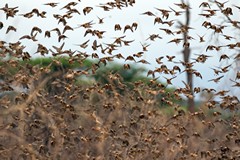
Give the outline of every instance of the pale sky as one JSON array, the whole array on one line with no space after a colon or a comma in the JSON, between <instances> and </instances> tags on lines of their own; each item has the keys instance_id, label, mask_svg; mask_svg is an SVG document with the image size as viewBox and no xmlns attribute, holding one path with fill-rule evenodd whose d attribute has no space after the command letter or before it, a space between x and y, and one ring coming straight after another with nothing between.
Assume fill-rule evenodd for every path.
<instances>
[{"instance_id":1,"label":"pale sky","mask_svg":"<svg viewBox=\"0 0 240 160\"><path fill-rule=\"evenodd\" d=\"M150 62L150 65L138 64L150 69L154 69L160 66L155 62L155 58L168 55L176 55L176 61L182 59L182 44L177 45L173 43L167 43L174 38L182 38L182 35L167 35L158 28L169 28L166 24L153 24L154 19L155 18L140 14L149 11L161 17L161 13L154 8L170 10L169 6L179 11L179 7L172 3L180 3L180 1L146 0L137 0L136 4L132 7L124 8L121 10L114 10L107 12L103 12L102 8L95 7L109 1L103 0L82 0L79 4L74 7L80 11L82 15L73 14L73 18L68 20L68 25L75 27L86 22L93 20L94 24L98 22L97 15L101 18L105 17L104 24L95 24L93 28L95 29L107 31L99 42L106 43L110 43L114 41L113 37L118 37L124 35L126 35L125 40L135 40L131 46L127 47L123 47L112 54L122 53L124 57L126 57L142 50L140 42L150 44L148 51L144 54L143 58ZM11 7L19 6L19 11L15 18L10 17L6 22L4 11L0 11L0 21L4 23L4 28L0 30L1 38L0 40L11 42L16 42L22 36L26 34L30 34L31 29L35 26L37 26L43 30L42 34L37 36L38 42L33 42L28 40L22 40L21 42L28 47L25 49L30 53L36 52L36 48L38 43L45 45L48 48L52 48L53 45L60 46L62 42L58 43L56 34L52 33L53 37L48 39L44 38L44 31L59 27L61 31L63 27L62 23L58 25L52 14L63 14L66 10L60 10L63 6L72 1L51 0L34 1L24 0L17 1L9 0L1 0L0 4L0 8L5 6L6 2ZM218 84L207 81L217 77L213 75L213 71L209 67L225 66L233 61L231 60L225 60L219 63L219 58L221 54L226 53L230 56L234 53L225 47L218 53L215 51L210 51L206 52L206 48L209 44L224 45L237 42L237 40L226 41L220 34L219 39L215 38L212 38L212 32L201 26L206 19L197 15L203 12L199 6L202 2L198 0L192 0L190 4L191 8L191 19L190 26L194 28L190 31L190 35L196 40L191 40L192 54L191 58L196 58L196 54L206 54L212 56L203 64L196 64L194 68L198 70L202 75L204 79L194 78L194 86L198 86L204 88L213 88L221 90L224 83L230 84L228 77L234 75L229 73L224 75L226 79L222 79ZM73 44L80 44L89 39L91 40L91 45L94 38L90 36L82 37L85 31L83 28L79 28L73 31L67 31L65 35L68 37L65 41L64 49L83 50ZM47 18L42 19L38 17L28 19L18 15L30 12L33 8L37 8L41 11L47 11ZM121 31L114 31L114 25L118 23L123 27L128 24L132 24L134 22L138 22L138 28L135 32L127 31L125 34ZM174 87L183 87L182 79L185 81L185 74L183 73L173 80ZM223 22L223 16L220 14L210 19L211 23L220 24ZM226 28L223 33L240 39L234 35L239 35L239 31ZM174 13L170 13L169 19L163 21L175 20L185 22L184 15L178 17L174 16ZM146 40L150 34L158 34L164 39L158 39L153 42L153 41ZM88 15L84 16L82 10L85 6L90 6L94 8ZM12 25L17 27L17 32L10 31L6 36L5 32L8 25ZM226 6L232 7L233 4L240 6L240 1L234 0L229 0ZM59 2L58 6L54 8L42 5L49 2ZM197 34L201 36L205 34L206 43L200 43ZM232 17L238 20L240 12L234 10L234 14ZM164 61L170 69L174 64L166 62L166 58L162 61ZM160 75L160 79L164 81L163 76L169 77L170 76L156 74L157 78ZM92 53L90 45L85 51L91 53ZM240 92L235 90L232 90L232 95ZM218 9L213 4L212 9ZM225 26L232 26L226 23ZM176 30L176 27L170 27L175 30Z\"/></svg>"}]
</instances>

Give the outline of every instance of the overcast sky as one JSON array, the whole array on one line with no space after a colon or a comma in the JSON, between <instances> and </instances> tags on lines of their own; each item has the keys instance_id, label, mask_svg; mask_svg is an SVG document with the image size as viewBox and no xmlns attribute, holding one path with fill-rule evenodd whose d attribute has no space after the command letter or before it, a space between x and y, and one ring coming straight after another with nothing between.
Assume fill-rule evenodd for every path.
<instances>
[{"instance_id":1,"label":"overcast sky","mask_svg":"<svg viewBox=\"0 0 240 160\"><path fill-rule=\"evenodd\" d=\"M167 28L177 30L176 25L174 25L170 28L165 24L153 24L154 18L140 14L149 11L161 17L161 13L154 8L170 10L169 6L179 11L179 7L173 4L173 1L153 0L138 0L134 7L122 8L122 10L114 10L106 12L103 12L102 8L96 7L109 1L103 0L82 0L78 5L74 7L80 11L81 15L74 14L73 18L68 20L68 25L75 27L86 22L93 20L94 23L99 22L97 17L104 18L104 24L95 24L94 28L101 30L107 31L99 42L105 43L109 43L113 42L115 37L126 35L126 40L135 40L131 46L122 48L113 54L122 53L124 57L126 57L142 50L141 43L151 44L143 57L152 64L148 65L138 64L150 69L154 69L160 66L155 62L155 58L168 55L175 55L176 57L175 61L182 60L182 44L177 45L173 43L167 43L174 38L182 38L182 35L167 35L158 28ZM37 26L43 30L42 34L37 36L38 42L34 42L27 40L22 40L21 42L28 47L25 48L31 53L36 52L37 43L41 43L51 49L53 45L60 46L63 42L57 43L57 37L53 33L53 37L48 39L44 38L44 32L58 27L62 30L63 26L62 23L58 25L52 14L64 14L67 10L59 10L70 1L66 1L54 0L50 1L46 0L39 1L19 0L21 1L1 0L0 4L0 8L5 6L6 2L11 7L19 6L19 11L16 17L6 20L4 12L0 10L0 21L4 23L4 28L0 30L1 40L12 42L16 42L22 36L26 34L30 34L31 29L35 26ZM224 87L220 87L226 82L229 83L229 78L224 79L219 83L209 82L207 81L215 77L210 67L225 66L233 62L231 59L219 63L219 58L221 54L226 53L230 55L235 53L225 48L218 53L214 51L210 51L206 52L206 48L209 44L224 45L231 43L236 43L237 40L227 41L224 40L223 36L219 36L215 38L218 35L213 35L211 31L201 26L206 19L197 15L203 12L201 8L198 8L202 1L194 0L190 2L191 9L191 19L190 26L195 29L190 30L190 35L196 40L191 40L192 54L191 58L196 58L198 54L205 54L213 56L207 60L205 64L197 64L193 67L198 70L203 75L203 81L199 78L194 78L194 85L204 88L212 88L221 89ZM85 31L83 28L79 28L73 31L67 31L65 35L68 37L65 41L64 49L81 50L73 44L80 44L89 39L92 41L96 39L89 36L83 37ZM47 11L47 18L43 19L35 16L34 18L28 19L21 16L20 15L31 11L33 8L37 8L41 11ZM127 31L124 35L122 31L114 31L114 25L118 23L123 27L128 24L132 25L133 21L138 23L138 28L135 32ZM185 74L181 74L175 79L173 81L174 86L179 87L183 87L182 80L185 80ZM224 20L222 14L217 15L209 21L221 25ZM184 15L176 17L174 13L170 13L169 19L165 21L171 20L185 22ZM227 28L223 30L225 34L235 37L240 32L235 30ZM158 34L163 38L158 40L152 41L146 40L150 34ZM8 25L12 25L17 27L17 32L9 32L6 36L5 32ZM82 9L88 6L93 7L93 10L86 16L83 15ZM229 0L226 6L232 7L233 4L240 6L240 1L234 0ZM53 8L42 4L44 4L49 2L59 2L58 6ZM199 43L199 39L198 35L205 35L206 43ZM240 12L234 12L233 18L238 19ZM84 51L92 53L91 46ZM169 67L176 64L165 62ZM226 74L225 77L235 75L232 73ZM166 80L160 75L155 75L160 77L161 80ZM239 91L233 90L232 93L235 94ZM212 9L218 9L213 4ZM180 1L174 1L174 3L180 3ZM232 26L226 23L225 26Z\"/></svg>"}]
</instances>

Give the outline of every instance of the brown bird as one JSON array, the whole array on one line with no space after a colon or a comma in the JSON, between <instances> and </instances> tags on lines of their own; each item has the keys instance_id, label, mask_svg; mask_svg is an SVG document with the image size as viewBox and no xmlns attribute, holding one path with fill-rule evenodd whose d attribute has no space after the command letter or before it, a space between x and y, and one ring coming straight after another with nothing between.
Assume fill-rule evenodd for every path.
<instances>
[{"instance_id":1,"label":"brown bird","mask_svg":"<svg viewBox=\"0 0 240 160\"><path fill-rule=\"evenodd\" d=\"M157 22L158 24L163 22L161 18L160 17L156 17L154 20L154 26Z\"/></svg>"},{"instance_id":2,"label":"brown bird","mask_svg":"<svg viewBox=\"0 0 240 160\"><path fill-rule=\"evenodd\" d=\"M215 0L214 2L221 8L224 8L224 5L230 1L226 1L222 3L220 3L220 2Z\"/></svg>"},{"instance_id":3,"label":"brown bird","mask_svg":"<svg viewBox=\"0 0 240 160\"><path fill-rule=\"evenodd\" d=\"M201 78L202 80L202 76L200 72L194 71L193 70L193 74L197 77Z\"/></svg>"},{"instance_id":4,"label":"brown bird","mask_svg":"<svg viewBox=\"0 0 240 160\"><path fill-rule=\"evenodd\" d=\"M165 57L163 56L156 58L156 62L159 64L162 64L164 62L160 61Z\"/></svg>"},{"instance_id":5,"label":"brown bird","mask_svg":"<svg viewBox=\"0 0 240 160\"><path fill-rule=\"evenodd\" d=\"M133 22L131 28L134 28L136 30L138 28L138 24L135 22Z\"/></svg>"},{"instance_id":6,"label":"brown bird","mask_svg":"<svg viewBox=\"0 0 240 160\"><path fill-rule=\"evenodd\" d=\"M91 29L87 29L85 32L84 37L89 34L92 34L93 36L93 31Z\"/></svg>"},{"instance_id":7,"label":"brown bird","mask_svg":"<svg viewBox=\"0 0 240 160\"><path fill-rule=\"evenodd\" d=\"M65 44L65 41L60 47L52 46L56 51L57 53L61 54L63 52L63 48Z\"/></svg>"},{"instance_id":8,"label":"brown bird","mask_svg":"<svg viewBox=\"0 0 240 160\"><path fill-rule=\"evenodd\" d=\"M98 20L98 24L103 24L104 23L103 19L104 21L105 17L103 18L99 18L97 15Z\"/></svg>"},{"instance_id":9,"label":"brown bird","mask_svg":"<svg viewBox=\"0 0 240 160\"><path fill-rule=\"evenodd\" d=\"M127 70L131 68L129 64L125 64L123 65L124 69L126 69Z\"/></svg>"},{"instance_id":10,"label":"brown bird","mask_svg":"<svg viewBox=\"0 0 240 160\"><path fill-rule=\"evenodd\" d=\"M94 40L92 46L92 48L94 51L97 50L98 47L101 47L101 45L97 45L97 40Z\"/></svg>"},{"instance_id":11,"label":"brown bird","mask_svg":"<svg viewBox=\"0 0 240 160\"><path fill-rule=\"evenodd\" d=\"M93 31L93 35L95 35L100 39L104 38L103 37L103 34L107 31L103 31L95 30Z\"/></svg>"},{"instance_id":12,"label":"brown bird","mask_svg":"<svg viewBox=\"0 0 240 160\"><path fill-rule=\"evenodd\" d=\"M211 57L213 57L205 54L194 54L199 56L195 59L193 59L197 61L195 62L201 63L205 63L208 58Z\"/></svg>"},{"instance_id":13,"label":"brown bird","mask_svg":"<svg viewBox=\"0 0 240 160\"><path fill-rule=\"evenodd\" d=\"M88 40L86 41L81 44L75 44L78 46L84 49L88 47L88 42L91 40Z\"/></svg>"},{"instance_id":14,"label":"brown bird","mask_svg":"<svg viewBox=\"0 0 240 160\"><path fill-rule=\"evenodd\" d=\"M92 58L97 58L98 60L99 57L97 53L92 53Z\"/></svg>"},{"instance_id":15,"label":"brown bird","mask_svg":"<svg viewBox=\"0 0 240 160\"><path fill-rule=\"evenodd\" d=\"M224 95L230 91L231 90L220 90L222 91L218 91L218 92L214 94L217 95L224 96Z\"/></svg>"},{"instance_id":16,"label":"brown bird","mask_svg":"<svg viewBox=\"0 0 240 160\"><path fill-rule=\"evenodd\" d=\"M156 38L161 39L163 38L158 35L160 34L152 34L150 35L149 36L146 40L150 39L151 41L155 41Z\"/></svg>"},{"instance_id":17,"label":"brown bird","mask_svg":"<svg viewBox=\"0 0 240 160\"><path fill-rule=\"evenodd\" d=\"M175 20L171 20L169 21L163 21L162 24L166 24L170 27L173 25Z\"/></svg>"},{"instance_id":18,"label":"brown bird","mask_svg":"<svg viewBox=\"0 0 240 160\"><path fill-rule=\"evenodd\" d=\"M205 88L201 91L205 91L209 93L214 92L216 92L216 90L211 88Z\"/></svg>"},{"instance_id":19,"label":"brown bird","mask_svg":"<svg viewBox=\"0 0 240 160\"><path fill-rule=\"evenodd\" d=\"M167 55L166 57L168 58L168 61L172 62L172 60L177 56L171 56Z\"/></svg>"},{"instance_id":20,"label":"brown bird","mask_svg":"<svg viewBox=\"0 0 240 160\"><path fill-rule=\"evenodd\" d=\"M133 32L132 26L128 25L127 24L124 28L123 34L124 33L127 31L125 30L131 30Z\"/></svg>"},{"instance_id":21,"label":"brown bird","mask_svg":"<svg viewBox=\"0 0 240 160\"><path fill-rule=\"evenodd\" d=\"M199 38L199 41L200 43L205 42L204 38L205 34L202 36L201 36L197 34Z\"/></svg>"},{"instance_id":22,"label":"brown bird","mask_svg":"<svg viewBox=\"0 0 240 160\"><path fill-rule=\"evenodd\" d=\"M174 3L174 4L182 9L186 10L187 9L192 9L189 7L190 6L185 3L184 2L180 3L176 4L178 3Z\"/></svg>"},{"instance_id":23,"label":"brown bird","mask_svg":"<svg viewBox=\"0 0 240 160\"><path fill-rule=\"evenodd\" d=\"M155 16L152 12L148 11L141 14L141 15L154 16Z\"/></svg>"},{"instance_id":24,"label":"brown bird","mask_svg":"<svg viewBox=\"0 0 240 160\"><path fill-rule=\"evenodd\" d=\"M128 45L136 40L132 40L126 41L128 40L122 40L122 42L123 42L125 46L130 46Z\"/></svg>"},{"instance_id":25,"label":"brown bird","mask_svg":"<svg viewBox=\"0 0 240 160\"><path fill-rule=\"evenodd\" d=\"M91 23L94 21L89 21L91 22L87 22L79 25L80 26L76 28L82 27L85 28L92 28L92 25L95 23Z\"/></svg>"},{"instance_id":26,"label":"brown bird","mask_svg":"<svg viewBox=\"0 0 240 160\"><path fill-rule=\"evenodd\" d=\"M69 30L73 31L74 29L68 25L65 25L63 30L63 34L68 30Z\"/></svg>"},{"instance_id":27,"label":"brown bird","mask_svg":"<svg viewBox=\"0 0 240 160\"><path fill-rule=\"evenodd\" d=\"M155 8L156 9L161 12L162 16L162 18L164 18L168 19L169 18L169 14L171 11L163 9Z\"/></svg>"},{"instance_id":28,"label":"brown bird","mask_svg":"<svg viewBox=\"0 0 240 160\"><path fill-rule=\"evenodd\" d=\"M103 9L105 11L109 11L113 8L111 6L111 8L105 5L99 5L101 6L97 6Z\"/></svg>"},{"instance_id":29,"label":"brown bird","mask_svg":"<svg viewBox=\"0 0 240 160\"><path fill-rule=\"evenodd\" d=\"M11 31L17 32L16 31L18 30L13 26L8 26L7 31L6 29L6 34L10 32Z\"/></svg>"},{"instance_id":30,"label":"brown bird","mask_svg":"<svg viewBox=\"0 0 240 160\"><path fill-rule=\"evenodd\" d=\"M175 77L168 78L164 77L166 80L168 85L171 84L172 86L172 82L171 81L178 76L173 76Z\"/></svg>"},{"instance_id":31,"label":"brown bird","mask_svg":"<svg viewBox=\"0 0 240 160\"><path fill-rule=\"evenodd\" d=\"M19 7L8 7L8 5L6 2L5 7L1 8L0 9L1 10L3 10L4 11L6 15L6 19L8 19L8 17L14 17L19 10L16 9Z\"/></svg>"},{"instance_id":32,"label":"brown bird","mask_svg":"<svg viewBox=\"0 0 240 160\"><path fill-rule=\"evenodd\" d=\"M129 60L130 61L135 61L136 63L136 61L133 56L128 56L125 60L125 61Z\"/></svg>"},{"instance_id":33,"label":"brown bird","mask_svg":"<svg viewBox=\"0 0 240 160\"><path fill-rule=\"evenodd\" d=\"M50 30L50 32L54 31L58 33L57 34L59 37L61 34L60 30L57 28L53 28L55 29Z\"/></svg>"},{"instance_id":34,"label":"brown bird","mask_svg":"<svg viewBox=\"0 0 240 160\"><path fill-rule=\"evenodd\" d=\"M43 5L47 5L53 7L53 8L57 6L59 4L57 3L52 2L50 3L46 3Z\"/></svg>"},{"instance_id":35,"label":"brown bird","mask_svg":"<svg viewBox=\"0 0 240 160\"><path fill-rule=\"evenodd\" d=\"M45 31L45 35L43 36L50 38L51 36L51 32L49 31Z\"/></svg>"},{"instance_id":36,"label":"brown bird","mask_svg":"<svg viewBox=\"0 0 240 160\"><path fill-rule=\"evenodd\" d=\"M236 39L233 37L228 35L224 35L223 33L222 37L223 35L225 39L227 40Z\"/></svg>"},{"instance_id":37,"label":"brown bird","mask_svg":"<svg viewBox=\"0 0 240 160\"><path fill-rule=\"evenodd\" d=\"M37 31L35 34L36 35L30 35L32 36L28 35L25 35L19 38L21 39L18 40L27 39L31 39L33 41L37 41L36 37L38 33Z\"/></svg>"},{"instance_id":38,"label":"brown bird","mask_svg":"<svg viewBox=\"0 0 240 160\"><path fill-rule=\"evenodd\" d=\"M209 10L211 8L209 3L207 2L202 2L199 6L200 9L202 7L207 8L208 6Z\"/></svg>"},{"instance_id":39,"label":"brown bird","mask_svg":"<svg viewBox=\"0 0 240 160\"><path fill-rule=\"evenodd\" d=\"M0 28L1 30L4 26L3 22L0 21Z\"/></svg>"},{"instance_id":40,"label":"brown bird","mask_svg":"<svg viewBox=\"0 0 240 160\"><path fill-rule=\"evenodd\" d=\"M38 47L36 52L34 53L37 54L35 53L39 53L44 56L46 55L44 54L48 54L48 49L44 46L42 44L38 44Z\"/></svg>"},{"instance_id":41,"label":"brown bird","mask_svg":"<svg viewBox=\"0 0 240 160\"><path fill-rule=\"evenodd\" d=\"M139 52L134 54L133 53L133 57L135 57L139 58L143 56L144 52Z\"/></svg>"},{"instance_id":42,"label":"brown bird","mask_svg":"<svg viewBox=\"0 0 240 160\"><path fill-rule=\"evenodd\" d=\"M31 18L35 15L31 12L28 13L22 14L20 14L20 15L26 18Z\"/></svg>"},{"instance_id":43,"label":"brown bird","mask_svg":"<svg viewBox=\"0 0 240 160\"><path fill-rule=\"evenodd\" d=\"M149 48L150 44L143 44L140 42L142 46L143 51L148 51L147 48L148 46Z\"/></svg>"},{"instance_id":44,"label":"brown bird","mask_svg":"<svg viewBox=\"0 0 240 160\"><path fill-rule=\"evenodd\" d=\"M181 70L179 66L173 66L173 70L177 70L177 71L181 72Z\"/></svg>"},{"instance_id":45,"label":"brown bird","mask_svg":"<svg viewBox=\"0 0 240 160\"><path fill-rule=\"evenodd\" d=\"M222 54L220 57L219 62L223 59L230 59L226 54Z\"/></svg>"},{"instance_id":46,"label":"brown bird","mask_svg":"<svg viewBox=\"0 0 240 160\"><path fill-rule=\"evenodd\" d=\"M214 71L215 75L220 75L218 74L223 72L222 71L214 68L210 68Z\"/></svg>"},{"instance_id":47,"label":"brown bird","mask_svg":"<svg viewBox=\"0 0 240 160\"><path fill-rule=\"evenodd\" d=\"M93 9L93 7L85 7L83 10L84 15L89 14Z\"/></svg>"},{"instance_id":48,"label":"brown bird","mask_svg":"<svg viewBox=\"0 0 240 160\"><path fill-rule=\"evenodd\" d=\"M178 16L183 15L181 14L185 12L183 11L177 11L170 7L169 7L175 14L175 16Z\"/></svg>"},{"instance_id":49,"label":"brown bird","mask_svg":"<svg viewBox=\"0 0 240 160\"><path fill-rule=\"evenodd\" d=\"M42 31L38 26L37 28L36 26L32 28L30 35L33 35L34 32L42 33Z\"/></svg>"},{"instance_id":50,"label":"brown bird","mask_svg":"<svg viewBox=\"0 0 240 160\"><path fill-rule=\"evenodd\" d=\"M69 2L68 4L61 8L61 10L64 9L68 9L72 7L73 6L75 6L79 3L75 2Z\"/></svg>"},{"instance_id":51,"label":"brown bird","mask_svg":"<svg viewBox=\"0 0 240 160\"><path fill-rule=\"evenodd\" d=\"M197 14L206 18L211 18L213 16L211 14L203 13L199 14Z\"/></svg>"},{"instance_id":52,"label":"brown bird","mask_svg":"<svg viewBox=\"0 0 240 160\"><path fill-rule=\"evenodd\" d=\"M166 31L164 32L168 35L172 34L173 36L174 34L171 30L164 28L158 28L161 30Z\"/></svg>"},{"instance_id":53,"label":"brown bird","mask_svg":"<svg viewBox=\"0 0 240 160\"><path fill-rule=\"evenodd\" d=\"M143 59L142 59L138 61L137 62L137 63L150 64L150 63Z\"/></svg>"},{"instance_id":54,"label":"brown bird","mask_svg":"<svg viewBox=\"0 0 240 160\"><path fill-rule=\"evenodd\" d=\"M240 72L239 70L236 74L236 76L235 80L239 80L240 78Z\"/></svg>"},{"instance_id":55,"label":"brown bird","mask_svg":"<svg viewBox=\"0 0 240 160\"><path fill-rule=\"evenodd\" d=\"M228 65L224 67L217 67L223 72L221 73L225 73L229 71L228 69L231 65L232 64Z\"/></svg>"},{"instance_id":56,"label":"brown bird","mask_svg":"<svg viewBox=\"0 0 240 160\"><path fill-rule=\"evenodd\" d=\"M120 24L115 24L114 29L115 31L120 30L121 30L121 28Z\"/></svg>"},{"instance_id":57,"label":"brown bird","mask_svg":"<svg viewBox=\"0 0 240 160\"><path fill-rule=\"evenodd\" d=\"M147 72L147 78L149 75L153 75L152 76L154 79L155 77L154 71L150 70Z\"/></svg>"},{"instance_id":58,"label":"brown bird","mask_svg":"<svg viewBox=\"0 0 240 160\"><path fill-rule=\"evenodd\" d=\"M170 41L167 43L173 43L178 44L184 39L180 38L175 38Z\"/></svg>"},{"instance_id":59,"label":"brown bird","mask_svg":"<svg viewBox=\"0 0 240 160\"><path fill-rule=\"evenodd\" d=\"M231 86L234 87L240 87L240 82L234 81L231 79L229 80L235 83L235 84Z\"/></svg>"},{"instance_id":60,"label":"brown bird","mask_svg":"<svg viewBox=\"0 0 240 160\"><path fill-rule=\"evenodd\" d=\"M113 56L119 59L125 59L122 55L121 53L117 54Z\"/></svg>"},{"instance_id":61,"label":"brown bird","mask_svg":"<svg viewBox=\"0 0 240 160\"><path fill-rule=\"evenodd\" d=\"M207 10L202 10L207 12L211 15L209 16L213 16L217 14L215 13L219 10L213 9L205 9Z\"/></svg>"},{"instance_id":62,"label":"brown bird","mask_svg":"<svg viewBox=\"0 0 240 160\"><path fill-rule=\"evenodd\" d=\"M225 76L221 76L219 77L218 77L214 79L208 80L208 82L213 81L216 83L218 83L220 80L221 79Z\"/></svg>"}]
</instances>

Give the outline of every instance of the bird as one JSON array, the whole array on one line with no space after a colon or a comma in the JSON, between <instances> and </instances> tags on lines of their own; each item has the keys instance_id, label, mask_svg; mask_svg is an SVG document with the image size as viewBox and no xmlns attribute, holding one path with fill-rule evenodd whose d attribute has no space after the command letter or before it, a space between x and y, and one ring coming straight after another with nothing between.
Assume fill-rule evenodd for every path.
<instances>
[{"instance_id":1,"label":"bird","mask_svg":"<svg viewBox=\"0 0 240 160\"><path fill-rule=\"evenodd\" d=\"M172 62L173 59L177 57L176 56L172 56L166 55L166 56L168 60L168 61Z\"/></svg>"},{"instance_id":2,"label":"bird","mask_svg":"<svg viewBox=\"0 0 240 160\"><path fill-rule=\"evenodd\" d=\"M164 18L168 19L169 17L169 13L173 11L166 10L164 9L154 8L161 12L162 16L162 18Z\"/></svg>"},{"instance_id":3,"label":"bird","mask_svg":"<svg viewBox=\"0 0 240 160\"><path fill-rule=\"evenodd\" d=\"M81 44L75 44L78 46L84 49L88 47L88 42L91 40L88 40L86 41Z\"/></svg>"},{"instance_id":4,"label":"bird","mask_svg":"<svg viewBox=\"0 0 240 160\"><path fill-rule=\"evenodd\" d=\"M185 12L183 11L177 11L170 7L169 7L175 14L175 16L178 16L183 15L181 14Z\"/></svg>"},{"instance_id":5,"label":"bird","mask_svg":"<svg viewBox=\"0 0 240 160\"><path fill-rule=\"evenodd\" d=\"M0 28L1 30L4 26L3 22L0 21Z\"/></svg>"},{"instance_id":6,"label":"bird","mask_svg":"<svg viewBox=\"0 0 240 160\"><path fill-rule=\"evenodd\" d=\"M229 56L225 55L227 54L222 54L220 57L219 62L224 59L230 59Z\"/></svg>"},{"instance_id":7,"label":"bird","mask_svg":"<svg viewBox=\"0 0 240 160\"><path fill-rule=\"evenodd\" d=\"M165 78L168 85L172 85L172 82L171 81L175 78L177 77L175 76L170 78L163 77Z\"/></svg>"},{"instance_id":8,"label":"bird","mask_svg":"<svg viewBox=\"0 0 240 160\"><path fill-rule=\"evenodd\" d=\"M209 3L207 2L202 2L199 6L200 9L202 7L211 9L211 7Z\"/></svg>"},{"instance_id":9,"label":"bird","mask_svg":"<svg viewBox=\"0 0 240 160\"><path fill-rule=\"evenodd\" d=\"M170 41L167 43L173 43L178 44L184 39L180 38L175 38Z\"/></svg>"},{"instance_id":10,"label":"bird","mask_svg":"<svg viewBox=\"0 0 240 160\"><path fill-rule=\"evenodd\" d=\"M174 34L170 29L162 28L158 28L161 30L166 31L164 32L168 35L172 34L170 35L174 35Z\"/></svg>"},{"instance_id":11,"label":"bird","mask_svg":"<svg viewBox=\"0 0 240 160\"><path fill-rule=\"evenodd\" d=\"M143 52L144 51L148 51L147 48L148 46L149 48L150 44L142 44L141 42Z\"/></svg>"},{"instance_id":12,"label":"bird","mask_svg":"<svg viewBox=\"0 0 240 160\"><path fill-rule=\"evenodd\" d=\"M25 35L19 38L19 40L26 39L30 39L35 42L35 41L39 41L36 39L36 37L38 33L39 32L35 33L34 35Z\"/></svg>"},{"instance_id":13,"label":"bird","mask_svg":"<svg viewBox=\"0 0 240 160\"><path fill-rule=\"evenodd\" d=\"M15 27L10 25L10 27L9 25L6 31L6 35L7 34L11 31L17 32L15 31L17 31L17 27L16 29Z\"/></svg>"},{"instance_id":14,"label":"bird","mask_svg":"<svg viewBox=\"0 0 240 160\"><path fill-rule=\"evenodd\" d=\"M128 30L132 30L130 31L133 32L132 26L128 25L125 25L123 33L124 33Z\"/></svg>"},{"instance_id":15,"label":"bird","mask_svg":"<svg viewBox=\"0 0 240 160\"><path fill-rule=\"evenodd\" d=\"M104 22L105 17L103 18L99 18L97 15L98 20L98 24L103 24Z\"/></svg>"},{"instance_id":16,"label":"bird","mask_svg":"<svg viewBox=\"0 0 240 160\"><path fill-rule=\"evenodd\" d=\"M145 11L147 12L141 13L141 15L154 16L156 15L154 14L150 11Z\"/></svg>"},{"instance_id":17,"label":"bird","mask_svg":"<svg viewBox=\"0 0 240 160\"><path fill-rule=\"evenodd\" d=\"M202 36L201 36L197 34L199 38L199 42L201 43L205 42L204 38L205 34Z\"/></svg>"},{"instance_id":18,"label":"bird","mask_svg":"<svg viewBox=\"0 0 240 160\"><path fill-rule=\"evenodd\" d=\"M89 14L93 9L93 7L85 7L83 10L84 15Z\"/></svg>"},{"instance_id":19,"label":"bird","mask_svg":"<svg viewBox=\"0 0 240 160\"><path fill-rule=\"evenodd\" d=\"M52 7L52 8L56 7L59 3L49 2L51 3L46 3L43 5L47 5Z\"/></svg>"},{"instance_id":20,"label":"bird","mask_svg":"<svg viewBox=\"0 0 240 160\"><path fill-rule=\"evenodd\" d=\"M115 24L114 29L115 31L120 30L122 29L120 25L121 24Z\"/></svg>"},{"instance_id":21,"label":"bird","mask_svg":"<svg viewBox=\"0 0 240 160\"><path fill-rule=\"evenodd\" d=\"M218 83L220 80L221 79L225 76L221 76L210 80L208 80L208 82L212 81L216 83Z\"/></svg>"},{"instance_id":22,"label":"bird","mask_svg":"<svg viewBox=\"0 0 240 160\"><path fill-rule=\"evenodd\" d=\"M161 39L163 38L158 35L160 34L153 34L149 35L149 37L145 40L149 40L150 38L151 41L155 41L156 38Z\"/></svg>"}]
</instances>

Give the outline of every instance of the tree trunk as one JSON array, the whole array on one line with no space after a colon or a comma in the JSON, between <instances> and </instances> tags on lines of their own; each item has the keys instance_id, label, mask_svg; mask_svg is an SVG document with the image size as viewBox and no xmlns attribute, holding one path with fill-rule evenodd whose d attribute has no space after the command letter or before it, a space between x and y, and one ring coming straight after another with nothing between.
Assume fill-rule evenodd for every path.
<instances>
[{"instance_id":1,"label":"tree trunk","mask_svg":"<svg viewBox=\"0 0 240 160\"><path fill-rule=\"evenodd\" d=\"M188 7L186 9L186 23L180 27L183 27L185 29L183 33L184 43L185 44L184 47L183 54L184 58L184 62L187 64L189 63L189 60L191 51L188 44L188 31L190 20L190 15L189 4L188 2ZM188 109L190 112L194 112L195 103L194 100L193 83L193 73L191 72L191 66L190 69L188 65L185 66L185 67L186 71L187 81L187 83L190 87L190 93L188 93L192 95L193 96L189 96L188 99ZM188 70L189 68L190 70Z\"/></svg>"}]
</instances>

